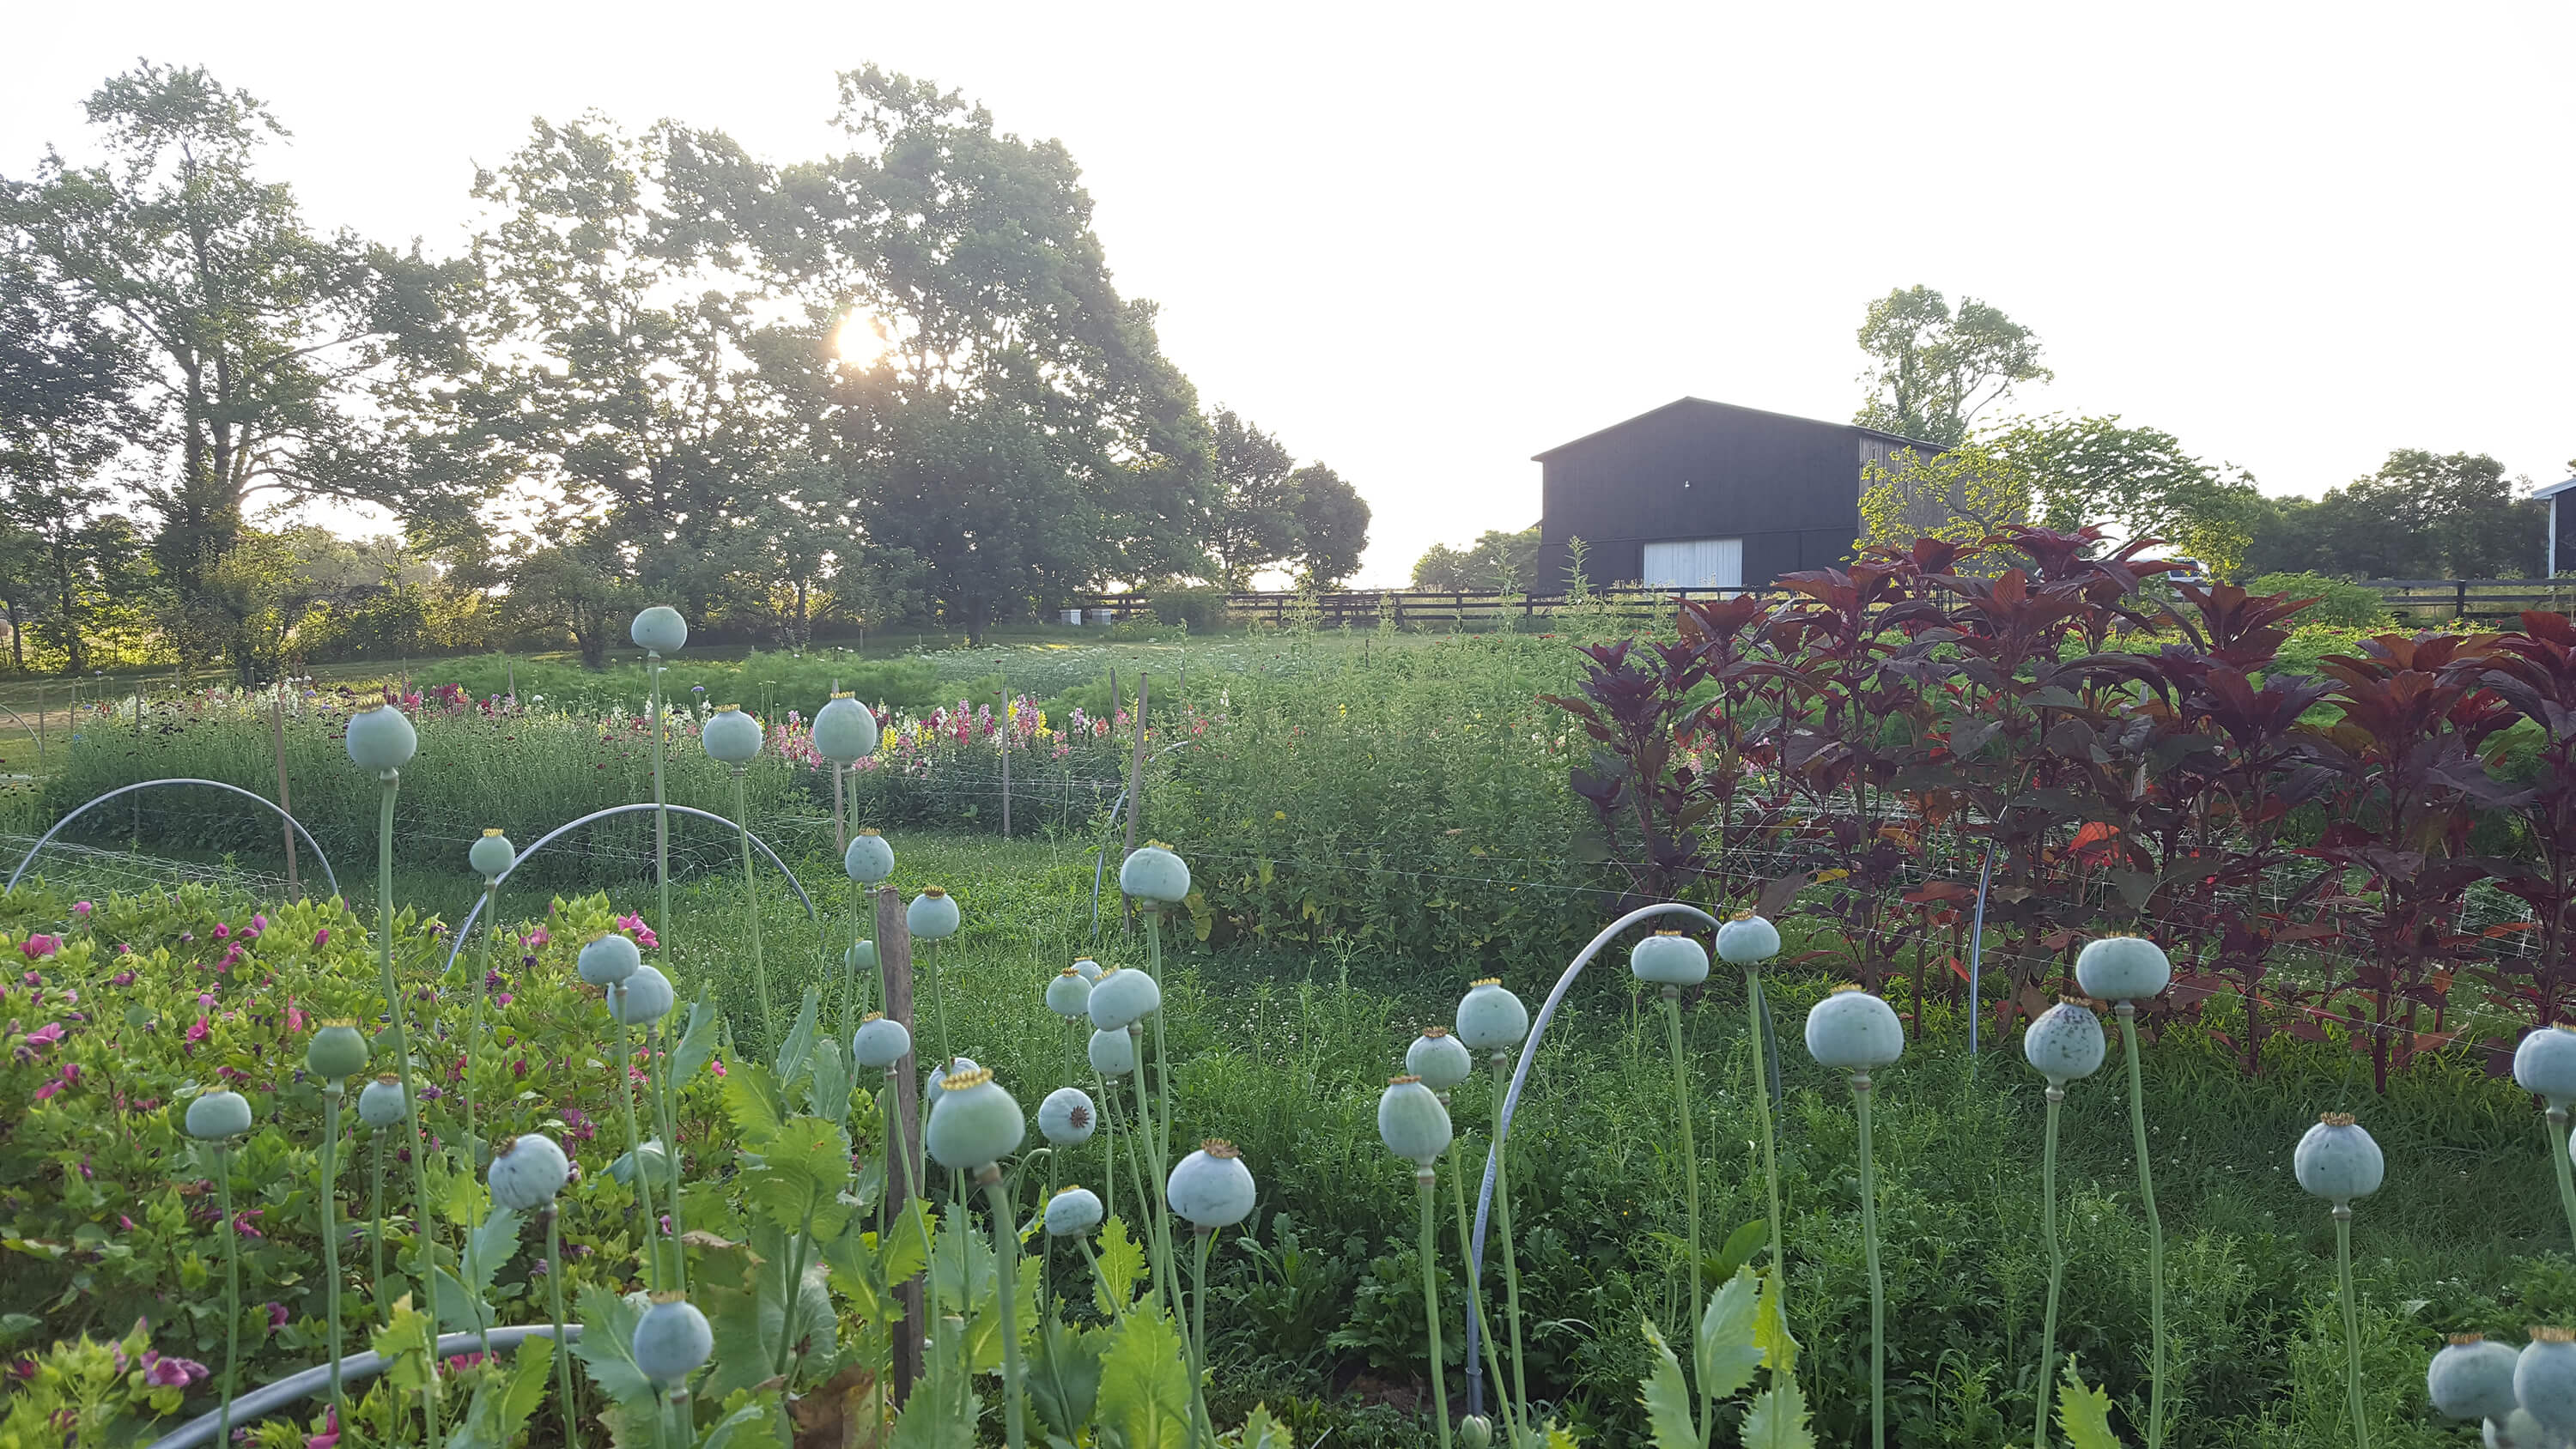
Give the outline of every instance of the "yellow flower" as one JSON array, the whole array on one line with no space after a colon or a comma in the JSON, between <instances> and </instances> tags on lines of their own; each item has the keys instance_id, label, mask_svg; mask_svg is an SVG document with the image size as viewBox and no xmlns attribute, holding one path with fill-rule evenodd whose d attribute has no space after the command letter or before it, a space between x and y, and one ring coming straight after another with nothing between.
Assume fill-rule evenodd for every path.
<instances>
[{"instance_id":1,"label":"yellow flower","mask_svg":"<svg viewBox=\"0 0 2576 1449\"><path fill-rule=\"evenodd\" d=\"M1284 810L1274 810L1274 820L1285 821L1286 817Z\"/></svg>"}]
</instances>

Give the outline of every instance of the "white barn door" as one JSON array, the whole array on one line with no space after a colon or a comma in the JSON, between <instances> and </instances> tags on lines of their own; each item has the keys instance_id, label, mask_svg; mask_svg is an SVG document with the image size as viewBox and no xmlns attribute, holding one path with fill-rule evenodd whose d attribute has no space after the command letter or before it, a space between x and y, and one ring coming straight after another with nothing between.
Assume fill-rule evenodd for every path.
<instances>
[{"instance_id":1,"label":"white barn door","mask_svg":"<svg viewBox=\"0 0 2576 1449\"><path fill-rule=\"evenodd\" d=\"M1743 549L1740 537L1673 541L1650 541L1643 545L1642 582L1649 587L1683 590L1698 589L1740 589L1743 585Z\"/></svg>"}]
</instances>

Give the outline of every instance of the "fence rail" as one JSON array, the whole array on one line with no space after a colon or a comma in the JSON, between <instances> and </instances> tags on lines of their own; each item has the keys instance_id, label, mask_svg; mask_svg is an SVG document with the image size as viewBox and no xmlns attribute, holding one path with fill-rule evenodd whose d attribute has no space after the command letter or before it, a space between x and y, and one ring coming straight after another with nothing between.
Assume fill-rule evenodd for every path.
<instances>
[{"instance_id":1,"label":"fence rail","mask_svg":"<svg viewBox=\"0 0 2576 1449\"><path fill-rule=\"evenodd\" d=\"M2576 608L2576 578L2434 580L2376 579L2358 581L2361 586L2376 591L2392 612L2478 619L2510 619L2526 610L2541 610L2564 613Z\"/></svg>"}]
</instances>

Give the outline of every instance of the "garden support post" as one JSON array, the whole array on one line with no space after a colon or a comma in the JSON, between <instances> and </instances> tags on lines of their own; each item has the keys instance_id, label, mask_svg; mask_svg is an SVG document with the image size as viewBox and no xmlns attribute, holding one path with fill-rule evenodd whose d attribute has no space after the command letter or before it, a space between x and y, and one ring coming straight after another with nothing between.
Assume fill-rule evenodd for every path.
<instances>
[{"instance_id":1,"label":"garden support post","mask_svg":"<svg viewBox=\"0 0 2576 1449\"><path fill-rule=\"evenodd\" d=\"M913 1014L910 943L902 896L894 886L882 886L876 893L876 928L884 1014L911 1028ZM922 1373L925 1326L923 1278L918 1274L895 1288L902 1314L892 1342L893 1400L902 1405ZM923 1143L916 1132L909 1161L901 1151L891 1154L886 1196L890 1218L904 1210L921 1182ZM909 1055L896 1065L894 1122L903 1123L916 1120L920 1076L916 1056Z\"/></svg>"},{"instance_id":2,"label":"garden support post","mask_svg":"<svg viewBox=\"0 0 2576 1449\"><path fill-rule=\"evenodd\" d=\"M1850 1079L1856 1106L1865 1263L1870 1290L1871 1322L1871 1420L1873 1449L1884 1449L1884 1288L1877 1229L1871 1103L1873 1088L1867 1072L1855 1072Z\"/></svg>"},{"instance_id":3,"label":"garden support post","mask_svg":"<svg viewBox=\"0 0 2576 1449\"><path fill-rule=\"evenodd\" d=\"M2060 1111L2065 1095L2064 1087L2052 1084L2047 1088L2042 1169L2043 1183L2043 1239L2049 1267L2035 1396L2034 1449L2048 1449L2048 1410L2054 1371L2054 1335L2064 1275L2065 1259L2058 1229L2057 1213L2056 1164Z\"/></svg>"},{"instance_id":4,"label":"garden support post","mask_svg":"<svg viewBox=\"0 0 2576 1449\"><path fill-rule=\"evenodd\" d=\"M2161 1449L2164 1419L2165 1375L2165 1342L2163 1232L2154 1194L2149 1143L2145 1126L2142 1075L2135 1025L2136 1009L2133 1002L2124 1000L2114 1006L2126 1057L2134 1153L2137 1159L2142 1205L2149 1230L2151 1358L2150 1402L2147 1441L2148 1449Z\"/></svg>"},{"instance_id":5,"label":"garden support post","mask_svg":"<svg viewBox=\"0 0 2576 1449\"><path fill-rule=\"evenodd\" d=\"M1441 1330L1441 1316L1437 1292L1434 1223L1435 1171L1426 1167L1416 1173L1419 1214L1419 1254L1428 1331L1429 1365L1432 1389L1432 1406L1440 1449L1450 1449L1451 1437Z\"/></svg>"}]
</instances>

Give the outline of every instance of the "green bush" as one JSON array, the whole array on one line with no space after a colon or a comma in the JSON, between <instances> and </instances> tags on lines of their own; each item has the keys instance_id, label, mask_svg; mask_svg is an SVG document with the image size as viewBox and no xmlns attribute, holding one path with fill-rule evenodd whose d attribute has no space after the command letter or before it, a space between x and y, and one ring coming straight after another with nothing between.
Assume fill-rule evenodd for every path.
<instances>
[{"instance_id":1,"label":"green bush","mask_svg":"<svg viewBox=\"0 0 2576 1449\"><path fill-rule=\"evenodd\" d=\"M1227 621L1227 597L1224 591L1212 588L1173 588L1156 590L1151 597L1151 607L1157 621L1167 626L1178 625L1193 633L1205 633L1223 627Z\"/></svg>"},{"instance_id":2,"label":"green bush","mask_svg":"<svg viewBox=\"0 0 2576 1449\"><path fill-rule=\"evenodd\" d=\"M2300 624L2367 630L2387 626L2393 618L2378 592L2350 581L2309 572L2276 572L2260 576L2247 586L2254 594L2285 594L2295 598L2311 598L2318 601L2296 618Z\"/></svg>"}]
</instances>

